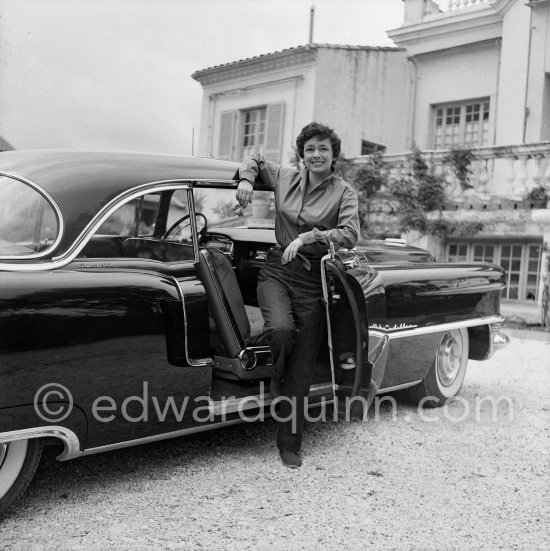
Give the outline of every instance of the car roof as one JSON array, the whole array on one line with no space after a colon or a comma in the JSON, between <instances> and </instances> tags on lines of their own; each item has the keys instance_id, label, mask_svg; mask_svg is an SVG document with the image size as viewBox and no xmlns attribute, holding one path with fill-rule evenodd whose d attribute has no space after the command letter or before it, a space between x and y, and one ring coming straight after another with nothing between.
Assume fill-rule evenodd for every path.
<instances>
[{"instance_id":1,"label":"car roof","mask_svg":"<svg viewBox=\"0 0 550 551\"><path fill-rule=\"evenodd\" d=\"M76 151L63 150L17 150L0 153L0 171L9 172L33 181L43 188L55 198L73 190L91 186L91 192L103 196L126 190L141 184L159 180L184 179L233 179L238 168L238 163L204 158L188 157L176 155L127 152Z\"/></svg>"},{"instance_id":2,"label":"car roof","mask_svg":"<svg viewBox=\"0 0 550 551\"><path fill-rule=\"evenodd\" d=\"M63 215L65 230L57 253L67 248L102 207L120 194L137 186L153 182L170 180L191 179L234 180L239 163L202 158L193 158L175 155L126 152L75 151L65 150L16 150L0 153L0 172L12 174L32 181L48 193L58 205Z\"/></svg>"}]
</instances>

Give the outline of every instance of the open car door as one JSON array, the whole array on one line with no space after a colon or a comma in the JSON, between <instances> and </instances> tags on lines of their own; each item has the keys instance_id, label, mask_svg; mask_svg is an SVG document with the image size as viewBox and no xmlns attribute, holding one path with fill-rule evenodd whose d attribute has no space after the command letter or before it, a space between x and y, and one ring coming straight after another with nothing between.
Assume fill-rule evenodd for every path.
<instances>
[{"instance_id":1,"label":"open car door","mask_svg":"<svg viewBox=\"0 0 550 551\"><path fill-rule=\"evenodd\" d=\"M323 259L323 289L327 315L327 326L335 405L339 418L352 419L364 419L382 382L388 353L389 336L376 331L369 331L369 326L386 326L386 307L385 292L381 277L377 272L365 264L361 264L355 251L335 254L333 251Z\"/></svg>"}]
</instances>

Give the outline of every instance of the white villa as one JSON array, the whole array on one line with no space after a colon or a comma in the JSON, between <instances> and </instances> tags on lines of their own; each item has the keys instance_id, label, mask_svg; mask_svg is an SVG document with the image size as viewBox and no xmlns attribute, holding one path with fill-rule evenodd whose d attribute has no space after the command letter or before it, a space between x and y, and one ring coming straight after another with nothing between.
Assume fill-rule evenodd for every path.
<instances>
[{"instance_id":1,"label":"white villa","mask_svg":"<svg viewBox=\"0 0 550 551\"><path fill-rule=\"evenodd\" d=\"M527 200L530 191L542 187L550 191L550 0L455 0L435 2L431 0L404 0L404 24L387 32L397 47L385 47L309 44L201 70L192 75L204 87L199 147L200 156L239 160L246 154L261 150L268 158L285 163L293 157L293 140L305 123L315 119L333 126L342 137L344 154L359 163L375 150L383 153L384 168L390 176L398 176L409 171L409 152L413 144L420 148L435 172L446 176L451 211L447 215L462 220L483 220L484 230L475 236L421 237L408 234L409 241L432 250L438 260L487 260L502 265L508 272L508 284L503 296L503 313L530 323L542 323L544 284L548 277L550 238L550 210L543 204ZM462 146L473 151L471 190L462 191L450 169L441 162L447 151Z\"/></svg>"}]
</instances>

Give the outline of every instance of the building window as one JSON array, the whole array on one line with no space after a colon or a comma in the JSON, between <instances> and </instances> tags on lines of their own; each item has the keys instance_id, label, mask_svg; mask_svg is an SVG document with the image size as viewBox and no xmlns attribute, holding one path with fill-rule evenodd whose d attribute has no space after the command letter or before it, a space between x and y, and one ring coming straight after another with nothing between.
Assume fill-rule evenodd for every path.
<instances>
[{"instance_id":1,"label":"building window","mask_svg":"<svg viewBox=\"0 0 550 551\"><path fill-rule=\"evenodd\" d=\"M370 155L376 153L384 154L386 150L386 146L365 140L362 140L361 145L361 155Z\"/></svg>"},{"instance_id":2,"label":"building window","mask_svg":"<svg viewBox=\"0 0 550 551\"><path fill-rule=\"evenodd\" d=\"M501 243L497 244L460 242L448 244L447 260L452 262L471 261L491 262L499 265L506 270L506 286L501 298L512 300L523 301L536 301L538 297L538 291L540 280L540 276L542 252L542 243Z\"/></svg>"},{"instance_id":3,"label":"building window","mask_svg":"<svg viewBox=\"0 0 550 551\"><path fill-rule=\"evenodd\" d=\"M468 246L465 244L450 244L448 252L448 260L451 262L456 262L467 261L468 257Z\"/></svg>"},{"instance_id":4,"label":"building window","mask_svg":"<svg viewBox=\"0 0 550 551\"><path fill-rule=\"evenodd\" d=\"M266 127L266 107L244 111L242 118L243 123L242 152L242 157L258 153L265 147Z\"/></svg>"},{"instance_id":5,"label":"building window","mask_svg":"<svg viewBox=\"0 0 550 551\"><path fill-rule=\"evenodd\" d=\"M488 141L489 119L489 99L472 102L448 105L438 105L434 107L434 149L450 149L457 146L476 147L487 145Z\"/></svg>"},{"instance_id":6,"label":"building window","mask_svg":"<svg viewBox=\"0 0 550 551\"><path fill-rule=\"evenodd\" d=\"M284 115L284 102L277 102L262 106L246 109L225 111L221 113L219 121L219 144L217 157L221 159L241 161L243 157L253 154L262 153L269 161L282 162L282 146Z\"/></svg>"}]
</instances>

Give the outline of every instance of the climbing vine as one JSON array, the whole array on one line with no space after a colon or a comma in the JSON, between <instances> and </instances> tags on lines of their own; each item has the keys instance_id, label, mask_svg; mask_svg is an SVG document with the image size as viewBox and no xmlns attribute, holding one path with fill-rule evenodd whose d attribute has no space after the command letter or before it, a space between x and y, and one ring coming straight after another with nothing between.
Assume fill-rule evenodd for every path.
<instances>
[{"instance_id":1,"label":"climbing vine","mask_svg":"<svg viewBox=\"0 0 550 551\"><path fill-rule=\"evenodd\" d=\"M436 175L430 169L425 161L421 151L414 145L411 151L411 172L407 177L391 181L389 187L390 201L394 202L394 211L397 212L401 231L415 230L424 235L432 235L443 237L452 235L471 236L482 231L484 226L481 222L458 221L450 219L444 215L446 181L442 176ZM452 155L449 161L458 178L464 178L462 186L468 185L467 178L469 174L466 170L469 165L465 160L468 156Z\"/></svg>"},{"instance_id":2,"label":"climbing vine","mask_svg":"<svg viewBox=\"0 0 550 551\"><path fill-rule=\"evenodd\" d=\"M443 163L451 167L463 191L473 188L469 180L472 173L470 166L474 156L472 150L464 147L457 147L451 150L443 157Z\"/></svg>"}]
</instances>

